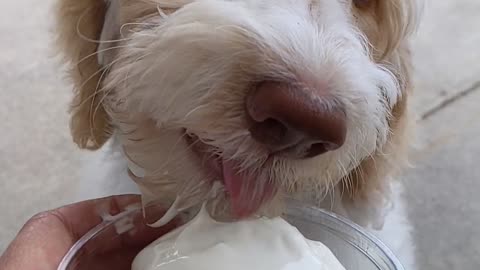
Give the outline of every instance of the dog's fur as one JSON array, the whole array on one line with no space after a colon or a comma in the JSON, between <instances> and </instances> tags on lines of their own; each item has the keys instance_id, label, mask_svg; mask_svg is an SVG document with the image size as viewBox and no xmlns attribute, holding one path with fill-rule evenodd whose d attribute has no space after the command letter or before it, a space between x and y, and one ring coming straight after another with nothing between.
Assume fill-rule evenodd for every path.
<instances>
[{"instance_id":1,"label":"dog's fur","mask_svg":"<svg viewBox=\"0 0 480 270\"><path fill-rule=\"evenodd\" d=\"M184 138L186 133L193 134L215 155L224 160L235 160L242 171L258 175L259 187L263 182L272 181L280 187L281 193L274 203L286 194L308 200L346 216L364 226L381 228L384 222L384 213L391 203L392 178L397 168L404 164L409 135L408 97L412 91L408 39L415 25L416 3L412 0L113 0L58 0L58 43L68 64L76 95L72 108L72 132L74 140L80 147L93 150L101 148L113 135L125 156L125 169L129 166L131 177L137 181L145 194L172 197L185 182L195 183L210 178ZM245 97L253 82L265 78L287 81L306 81L320 82L328 86L329 94L346 110L348 131L345 144L339 149L311 159L295 160L278 157L266 163L269 154L249 135L244 106Z\"/></svg>"}]
</instances>

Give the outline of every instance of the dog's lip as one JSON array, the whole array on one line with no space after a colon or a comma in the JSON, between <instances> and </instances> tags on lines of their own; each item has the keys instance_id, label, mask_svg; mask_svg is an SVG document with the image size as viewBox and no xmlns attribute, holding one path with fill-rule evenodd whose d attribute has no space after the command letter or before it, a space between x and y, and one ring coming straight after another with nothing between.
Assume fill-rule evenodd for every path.
<instances>
[{"instance_id":1,"label":"dog's lip","mask_svg":"<svg viewBox=\"0 0 480 270\"><path fill-rule=\"evenodd\" d=\"M187 133L185 137L186 142L192 150L198 157L201 163L201 167L208 171L205 173L209 174L213 174L216 179L213 180L223 180L223 170L221 162L221 159L219 155L215 154L215 148L202 142L197 135L191 133Z\"/></svg>"},{"instance_id":2,"label":"dog's lip","mask_svg":"<svg viewBox=\"0 0 480 270\"><path fill-rule=\"evenodd\" d=\"M275 184L270 181L263 181L259 179L260 173L255 173L251 174L244 172L240 172L236 169L240 163L234 160L224 160L219 154L214 154L220 150L203 142L195 134L187 133L186 138L187 143L202 162L201 166L205 171L208 176L213 174L214 178L207 181L220 180L224 185L230 201L232 209L232 213L238 218L244 218L256 213L262 206L274 197L278 190Z\"/></svg>"}]
</instances>

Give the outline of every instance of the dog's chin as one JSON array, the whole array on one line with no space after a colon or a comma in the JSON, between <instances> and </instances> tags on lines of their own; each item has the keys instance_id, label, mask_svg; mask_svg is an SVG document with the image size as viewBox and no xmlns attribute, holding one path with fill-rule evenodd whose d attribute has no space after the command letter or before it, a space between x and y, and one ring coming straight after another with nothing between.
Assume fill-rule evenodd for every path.
<instances>
[{"instance_id":1,"label":"dog's chin","mask_svg":"<svg viewBox=\"0 0 480 270\"><path fill-rule=\"evenodd\" d=\"M240 162L233 159L226 159L220 156L220 150L203 142L194 133L185 137L190 149L199 160L204 173L213 177L206 181L221 181L225 188L226 194L229 199L232 213L236 218L244 218L252 215L258 211L264 205L271 201L278 191L277 184L269 178L269 169L270 159L261 166L256 171L242 170Z\"/></svg>"}]
</instances>

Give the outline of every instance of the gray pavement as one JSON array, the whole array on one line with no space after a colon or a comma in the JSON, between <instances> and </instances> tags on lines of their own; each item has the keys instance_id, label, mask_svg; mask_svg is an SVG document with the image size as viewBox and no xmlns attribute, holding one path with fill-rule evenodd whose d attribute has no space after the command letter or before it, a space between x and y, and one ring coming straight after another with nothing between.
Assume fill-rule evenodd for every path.
<instances>
[{"instance_id":1,"label":"gray pavement","mask_svg":"<svg viewBox=\"0 0 480 270\"><path fill-rule=\"evenodd\" d=\"M419 144L413 153L412 163L414 167L405 174L409 213L415 228L415 239L418 249L420 270L474 270L480 267L480 178L480 114L480 16L480 0L432 0L427 2L421 28L414 42L416 77L416 97L415 104L419 118ZM77 150L71 142L68 131L67 105L70 98L69 88L61 81L62 75L50 57L49 30L51 16L49 12L53 0L26 0L22 1L0 1L0 38L0 120L3 129L0 142L0 244L0 253L26 220L36 212L69 202L69 195L78 178L81 162L88 154Z\"/></svg>"}]
</instances>

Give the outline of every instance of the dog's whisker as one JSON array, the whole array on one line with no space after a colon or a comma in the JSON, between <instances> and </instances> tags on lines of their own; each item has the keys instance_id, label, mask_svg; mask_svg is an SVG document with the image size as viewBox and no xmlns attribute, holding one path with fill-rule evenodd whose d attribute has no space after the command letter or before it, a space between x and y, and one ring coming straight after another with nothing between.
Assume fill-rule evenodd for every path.
<instances>
[{"instance_id":1,"label":"dog's whisker","mask_svg":"<svg viewBox=\"0 0 480 270\"><path fill-rule=\"evenodd\" d=\"M78 86L78 89L82 89L89 81L95 78L95 76L96 76L101 73L106 69L110 69L114 64L120 61L120 59L119 59L112 61L110 64L106 65L103 67L99 69L94 72L87 78ZM95 95L98 93L94 93Z\"/></svg>"},{"instance_id":2,"label":"dog's whisker","mask_svg":"<svg viewBox=\"0 0 480 270\"><path fill-rule=\"evenodd\" d=\"M95 118L98 111L103 105L104 107L104 102L108 95L114 91L113 89L109 89L108 91L104 93L100 100L97 104L94 110L93 111L91 123L91 126L93 126L94 121L95 123ZM103 76L104 74L100 75ZM101 89L100 91L102 91Z\"/></svg>"},{"instance_id":3,"label":"dog's whisker","mask_svg":"<svg viewBox=\"0 0 480 270\"><path fill-rule=\"evenodd\" d=\"M132 46L129 45L123 45L119 46L109 47L101 50L97 50L97 51L86 56L82 58L73 65L76 66L77 66L90 58L98 55L99 54L110 51L118 49L127 48Z\"/></svg>"},{"instance_id":4,"label":"dog's whisker","mask_svg":"<svg viewBox=\"0 0 480 270\"><path fill-rule=\"evenodd\" d=\"M127 89L128 89L128 81L130 76L131 70L135 65L135 63L136 63L142 59L150 55L150 53L146 53L136 58L130 66L130 67L127 71L125 75L125 77L122 83L124 84L124 88Z\"/></svg>"},{"instance_id":5,"label":"dog's whisker","mask_svg":"<svg viewBox=\"0 0 480 270\"><path fill-rule=\"evenodd\" d=\"M168 18L168 17L161 7L159 6L161 5L157 5L157 9L158 13L162 19L164 19Z\"/></svg>"},{"instance_id":6,"label":"dog's whisker","mask_svg":"<svg viewBox=\"0 0 480 270\"><path fill-rule=\"evenodd\" d=\"M100 73L101 73L99 80L97 82L96 87L92 94L85 98L84 99L78 106L82 106L87 103L86 102L90 101L90 113L92 113L96 98L99 93L99 88L102 82L102 79L104 75L108 70L115 62L114 60L113 62L108 65L107 65L93 73L90 77L79 86L79 89L82 89L89 81L93 79ZM90 115L90 131L92 135L94 132L93 128L94 126L94 119L93 115Z\"/></svg>"},{"instance_id":7,"label":"dog's whisker","mask_svg":"<svg viewBox=\"0 0 480 270\"><path fill-rule=\"evenodd\" d=\"M111 88L108 92L103 94L100 100L97 104L91 116L90 125L90 131L93 137L94 132L93 128L94 126L96 114L99 108L103 106L103 102L106 97L112 90ZM102 83L103 76L108 72L108 68L106 68L102 73L97 83L96 89L94 91L95 96L97 95L99 91L101 91L100 87ZM92 111L92 109L95 103L95 98L93 98L90 105L90 111Z\"/></svg>"},{"instance_id":8,"label":"dog's whisker","mask_svg":"<svg viewBox=\"0 0 480 270\"><path fill-rule=\"evenodd\" d=\"M160 25L157 23L142 23L137 22L133 23L126 23L121 26L119 31L121 36L124 37L129 35L124 34L124 32L125 28L130 26L134 26L139 27L137 26L155 27ZM129 33L136 33L133 29L129 29Z\"/></svg>"},{"instance_id":9,"label":"dog's whisker","mask_svg":"<svg viewBox=\"0 0 480 270\"><path fill-rule=\"evenodd\" d=\"M75 29L78 36L85 41L87 41L93 43L102 44L115 43L119 42L126 41L130 40L130 38L119 39L115 40L98 40L91 38L88 37L81 32L80 27L80 26L83 21L85 17L91 10L92 9L87 9L83 12L82 16L81 14L78 20L77 19L76 29Z\"/></svg>"}]
</instances>

